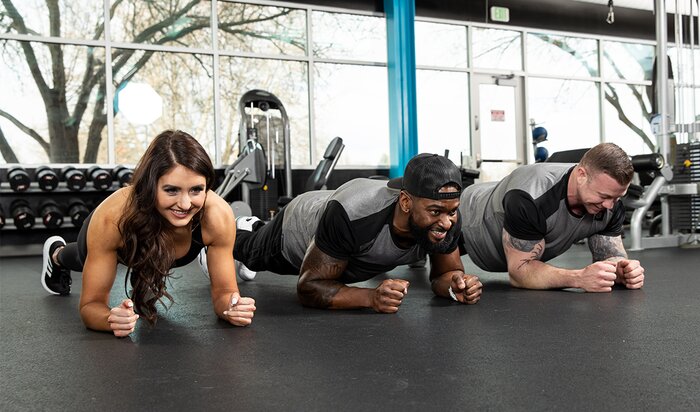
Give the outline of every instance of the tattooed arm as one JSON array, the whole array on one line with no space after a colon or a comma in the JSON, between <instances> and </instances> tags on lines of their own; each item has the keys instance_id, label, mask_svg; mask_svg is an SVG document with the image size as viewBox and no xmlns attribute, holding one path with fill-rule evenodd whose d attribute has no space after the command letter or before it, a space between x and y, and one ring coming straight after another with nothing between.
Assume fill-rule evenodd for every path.
<instances>
[{"instance_id":1,"label":"tattooed arm","mask_svg":"<svg viewBox=\"0 0 700 412\"><path fill-rule=\"evenodd\" d=\"M581 288L587 291L603 292L611 290L616 277L615 272L616 268L613 262L596 262L582 269L565 269L556 267L540 261L545 248L544 239L538 240L525 240L512 237L507 231L503 229L502 240L511 284L516 287L531 289L541 289L564 288L570 287Z\"/></svg>"},{"instance_id":2,"label":"tattooed arm","mask_svg":"<svg viewBox=\"0 0 700 412\"><path fill-rule=\"evenodd\" d=\"M297 288L297 294L300 301L303 305L317 308L340 309L371 308L378 312L393 313L397 311L400 304L408 289L409 282L401 279L386 279L375 289L355 287L350 287L339 281L347 265L347 261L334 258L321 251L312 240L302 263Z\"/></svg>"},{"instance_id":3,"label":"tattooed arm","mask_svg":"<svg viewBox=\"0 0 700 412\"><path fill-rule=\"evenodd\" d=\"M588 237L588 244L592 254L593 262L608 261L616 265L616 283L622 284L631 289L638 289L643 286L644 278L644 269L638 260L629 260L620 236L608 236L596 234Z\"/></svg>"}]
</instances>

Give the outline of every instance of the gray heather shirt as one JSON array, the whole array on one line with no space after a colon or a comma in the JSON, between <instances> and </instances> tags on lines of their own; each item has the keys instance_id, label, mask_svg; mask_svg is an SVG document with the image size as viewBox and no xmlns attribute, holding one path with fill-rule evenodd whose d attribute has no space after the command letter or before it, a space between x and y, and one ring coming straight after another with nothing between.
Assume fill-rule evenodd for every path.
<instances>
[{"instance_id":1,"label":"gray heather shirt","mask_svg":"<svg viewBox=\"0 0 700 412\"><path fill-rule=\"evenodd\" d=\"M484 270L493 271L507 271L507 264L502 243L502 232L504 228L512 237L525 240L545 240L545 248L541 261L547 261L565 252L575 242L595 234L617 236L621 234L624 217L624 207L619 200L611 210L604 210L595 215L578 216L570 212L567 203L568 179L574 164L541 163L520 167L499 182L477 184L467 187L461 195L461 203L463 246L474 263Z\"/></svg>"},{"instance_id":2,"label":"gray heather shirt","mask_svg":"<svg viewBox=\"0 0 700 412\"><path fill-rule=\"evenodd\" d=\"M386 187L386 181L360 178L349 181L334 191L314 191L305 193L295 198L286 207L283 217L283 256L299 269L312 238L320 250L334 258L348 261L346 269L340 280L344 283L360 282L393 269L397 266L412 263L425 258L426 253L418 244L406 249L398 246L394 240L390 229L395 205L400 191ZM457 247L458 240L456 237L452 250Z\"/></svg>"}]
</instances>

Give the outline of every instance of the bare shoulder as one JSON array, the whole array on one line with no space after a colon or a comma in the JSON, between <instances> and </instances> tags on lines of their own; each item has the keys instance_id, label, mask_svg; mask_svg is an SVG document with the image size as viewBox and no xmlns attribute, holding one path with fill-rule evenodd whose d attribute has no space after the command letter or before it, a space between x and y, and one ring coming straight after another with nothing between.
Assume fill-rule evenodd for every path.
<instances>
[{"instance_id":1,"label":"bare shoulder","mask_svg":"<svg viewBox=\"0 0 700 412\"><path fill-rule=\"evenodd\" d=\"M105 248L110 249L115 249L121 245L121 236L118 226L120 220L124 212L131 190L130 186L118 190L113 193L97 206L93 212L88 229L88 247L93 246L100 245Z\"/></svg>"},{"instance_id":2,"label":"bare shoulder","mask_svg":"<svg viewBox=\"0 0 700 412\"><path fill-rule=\"evenodd\" d=\"M204 243L208 245L214 243L214 239L227 238L235 236L235 220L233 212L230 206L226 201L213 191L208 192L202 220L202 234Z\"/></svg>"}]
</instances>

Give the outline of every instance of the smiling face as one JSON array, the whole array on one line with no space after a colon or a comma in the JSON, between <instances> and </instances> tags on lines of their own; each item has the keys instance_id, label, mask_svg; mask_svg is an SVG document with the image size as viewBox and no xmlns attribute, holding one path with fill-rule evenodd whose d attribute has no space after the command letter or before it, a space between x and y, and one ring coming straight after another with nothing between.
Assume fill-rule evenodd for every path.
<instances>
[{"instance_id":1,"label":"smiling face","mask_svg":"<svg viewBox=\"0 0 700 412\"><path fill-rule=\"evenodd\" d=\"M206 181L205 177L181 165L177 165L158 179L156 199L156 207L159 213L174 227L186 227L192 219L203 207L206 199Z\"/></svg>"},{"instance_id":2,"label":"smiling face","mask_svg":"<svg viewBox=\"0 0 700 412\"><path fill-rule=\"evenodd\" d=\"M411 205L408 221L410 231L417 243L429 253L443 253L447 252L448 247L452 244L455 237L459 235L460 228L458 224L459 214L458 209L460 201L459 197L454 199L436 200L409 196ZM441 193L450 192L458 192L456 188L451 186L447 186L440 189Z\"/></svg>"},{"instance_id":3,"label":"smiling face","mask_svg":"<svg viewBox=\"0 0 700 412\"><path fill-rule=\"evenodd\" d=\"M576 199L570 203L573 207L581 212L584 211L589 214L595 215L606 209L612 209L617 201L625 194L629 185L622 185L609 175L603 172L593 173L588 172L585 168L581 167L575 171L577 184Z\"/></svg>"}]
</instances>

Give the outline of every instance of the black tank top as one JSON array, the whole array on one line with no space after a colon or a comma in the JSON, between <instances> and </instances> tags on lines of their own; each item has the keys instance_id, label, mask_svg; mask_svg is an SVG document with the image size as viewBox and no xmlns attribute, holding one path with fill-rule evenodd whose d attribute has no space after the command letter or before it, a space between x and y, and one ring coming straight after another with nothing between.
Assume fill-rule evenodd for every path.
<instances>
[{"instance_id":1,"label":"black tank top","mask_svg":"<svg viewBox=\"0 0 700 412\"><path fill-rule=\"evenodd\" d=\"M192 235L191 244L189 249L187 253L182 257L175 260L173 267L181 267L186 265L196 259L200 251L204 246L202 238L201 225L202 224L198 224L196 228L192 231Z\"/></svg>"}]
</instances>

